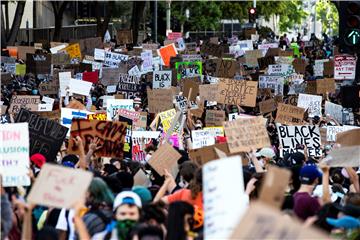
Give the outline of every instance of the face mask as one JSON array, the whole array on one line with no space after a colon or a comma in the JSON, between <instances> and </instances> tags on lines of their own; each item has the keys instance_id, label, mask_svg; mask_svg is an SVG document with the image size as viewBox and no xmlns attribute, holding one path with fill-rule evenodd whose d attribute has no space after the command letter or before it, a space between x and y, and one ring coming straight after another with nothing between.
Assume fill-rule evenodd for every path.
<instances>
[{"instance_id":1,"label":"face mask","mask_svg":"<svg viewBox=\"0 0 360 240\"><path fill-rule=\"evenodd\" d=\"M123 220L121 221L117 221L116 223L116 227L118 235L118 239L120 240L124 240L128 238L127 237L128 234L135 225L136 223L136 221L132 220Z\"/></svg>"}]
</instances>

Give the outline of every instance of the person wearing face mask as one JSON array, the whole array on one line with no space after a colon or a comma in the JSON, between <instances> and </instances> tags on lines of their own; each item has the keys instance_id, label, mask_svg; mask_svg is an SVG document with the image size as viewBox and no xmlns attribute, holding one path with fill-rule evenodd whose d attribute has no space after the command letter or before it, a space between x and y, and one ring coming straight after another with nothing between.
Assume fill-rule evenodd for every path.
<instances>
[{"instance_id":1,"label":"person wearing face mask","mask_svg":"<svg viewBox=\"0 0 360 240\"><path fill-rule=\"evenodd\" d=\"M114 219L111 223L107 225L106 229L104 231L94 235L92 239L102 239L123 240L128 239L132 230L136 225L140 218L142 205L140 197L135 193L131 191L123 191L117 195L114 201L113 208Z\"/></svg>"}]
</instances>

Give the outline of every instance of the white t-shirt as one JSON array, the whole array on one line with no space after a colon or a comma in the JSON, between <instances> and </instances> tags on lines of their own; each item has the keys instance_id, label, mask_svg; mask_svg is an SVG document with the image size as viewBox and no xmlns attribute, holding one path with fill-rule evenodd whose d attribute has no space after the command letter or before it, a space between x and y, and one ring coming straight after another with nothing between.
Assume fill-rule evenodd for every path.
<instances>
[{"instance_id":1,"label":"white t-shirt","mask_svg":"<svg viewBox=\"0 0 360 240\"><path fill-rule=\"evenodd\" d=\"M69 210L68 219L66 219L66 209L64 208L62 208L57 222L56 227L57 230L68 231L68 234L69 236L68 240L74 240L75 238L75 230L73 222L74 214L74 210L71 209ZM68 224L69 226L70 229L68 229Z\"/></svg>"}]
</instances>

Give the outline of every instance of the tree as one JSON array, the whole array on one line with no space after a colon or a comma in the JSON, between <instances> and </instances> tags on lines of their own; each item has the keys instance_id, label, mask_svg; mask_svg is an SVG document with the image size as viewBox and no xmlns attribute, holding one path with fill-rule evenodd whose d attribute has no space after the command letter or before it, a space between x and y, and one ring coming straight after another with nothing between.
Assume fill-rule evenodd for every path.
<instances>
[{"instance_id":1,"label":"tree","mask_svg":"<svg viewBox=\"0 0 360 240\"><path fill-rule=\"evenodd\" d=\"M303 9L302 1L299 1L293 0L291 1L285 1L279 2L278 10L280 18L280 31L282 32L286 32L290 29L294 28L294 26L301 24L302 20L308 15Z\"/></svg>"},{"instance_id":2,"label":"tree","mask_svg":"<svg viewBox=\"0 0 360 240\"><path fill-rule=\"evenodd\" d=\"M99 5L98 1L95 2L95 3L97 26L97 36L102 38L103 39L105 35L108 28L108 26L113 14L113 10L115 7L115 1L109 1L103 2L105 9L105 15L103 19L103 21L98 7Z\"/></svg>"},{"instance_id":3,"label":"tree","mask_svg":"<svg viewBox=\"0 0 360 240\"><path fill-rule=\"evenodd\" d=\"M11 24L11 29L5 28L4 22L4 18L3 9L1 6L1 34L2 48L16 44L15 43L16 39L21 23L23 15L26 2L27 1L17 1L17 5L12 25ZM8 3L9 2L5 3L8 4ZM8 18L7 21L8 23Z\"/></svg>"},{"instance_id":4,"label":"tree","mask_svg":"<svg viewBox=\"0 0 360 240\"><path fill-rule=\"evenodd\" d=\"M60 41L61 31L62 25L63 15L66 9L66 6L71 2L65 1L51 1L51 5L52 5L55 22L55 28L53 36L53 41Z\"/></svg>"},{"instance_id":5,"label":"tree","mask_svg":"<svg viewBox=\"0 0 360 240\"><path fill-rule=\"evenodd\" d=\"M133 35L133 40L135 45L137 43L138 37L139 26L142 20L143 20L144 10L146 5L146 1L133 1L133 5L131 21L131 27Z\"/></svg>"},{"instance_id":6,"label":"tree","mask_svg":"<svg viewBox=\"0 0 360 240\"><path fill-rule=\"evenodd\" d=\"M321 22L322 26L322 31L325 33L333 35L338 35L339 28L338 24L339 20L339 16L338 11L335 5L326 0L322 0L317 2L316 3L316 9L317 19Z\"/></svg>"}]
</instances>

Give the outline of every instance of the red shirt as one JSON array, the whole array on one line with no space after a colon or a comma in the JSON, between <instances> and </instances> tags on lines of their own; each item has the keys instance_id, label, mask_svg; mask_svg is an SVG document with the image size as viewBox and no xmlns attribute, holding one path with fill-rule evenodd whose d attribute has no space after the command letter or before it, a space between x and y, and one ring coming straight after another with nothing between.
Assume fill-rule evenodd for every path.
<instances>
[{"instance_id":1,"label":"red shirt","mask_svg":"<svg viewBox=\"0 0 360 240\"><path fill-rule=\"evenodd\" d=\"M195 205L202 209L203 209L203 199L202 192L200 192L194 200L191 195L191 190L187 189L181 189L172 194L168 196L167 197L168 202L171 203L177 201L184 201L189 203L190 204Z\"/></svg>"}]
</instances>

